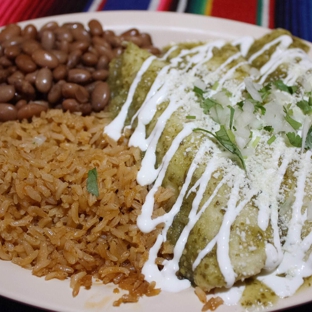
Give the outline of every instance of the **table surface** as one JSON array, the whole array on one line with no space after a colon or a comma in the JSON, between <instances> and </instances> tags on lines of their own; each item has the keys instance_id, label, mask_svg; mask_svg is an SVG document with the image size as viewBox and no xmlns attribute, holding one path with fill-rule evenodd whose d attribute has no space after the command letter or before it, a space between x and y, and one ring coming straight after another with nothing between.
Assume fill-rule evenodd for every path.
<instances>
[{"instance_id":1,"label":"table surface","mask_svg":"<svg viewBox=\"0 0 312 312\"><path fill-rule=\"evenodd\" d=\"M0 296L0 311L3 312L46 312L46 310L41 309L26 305ZM304 312L311 312L312 310L312 302L302 305L298 306L284 310L282 311L289 312L299 312L297 311ZM117 309L116 312L118 312Z\"/></svg>"}]
</instances>

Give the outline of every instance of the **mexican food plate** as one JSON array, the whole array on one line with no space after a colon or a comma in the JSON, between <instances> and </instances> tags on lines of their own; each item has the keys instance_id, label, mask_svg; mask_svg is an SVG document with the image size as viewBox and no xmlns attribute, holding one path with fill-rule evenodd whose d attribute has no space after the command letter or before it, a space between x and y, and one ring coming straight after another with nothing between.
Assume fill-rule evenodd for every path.
<instances>
[{"instance_id":1,"label":"mexican food plate","mask_svg":"<svg viewBox=\"0 0 312 312\"><path fill-rule=\"evenodd\" d=\"M144 296L134 303L123 303L116 308L112 304L124 294L111 283L104 285L100 279L94 279L91 287L81 287L73 296L69 278L62 280L35 276L28 270L3 259L0 263L0 295L52 311L130 311L161 310L200 311L204 306L211 309L215 303L219 312L262 308L267 311L282 309L310 301L311 291L309 279L312 275L311 258L311 176L310 153L312 132L310 123L312 71L310 44L302 41L283 30L272 31L252 25L220 19L185 14L121 11L65 15L23 22L22 27L30 23L38 28L53 20L59 24L79 22L86 25L93 19L100 21L104 28L120 33L135 28L142 32L150 34L156 47L166 47L164 55L158 58L130 43L117 61L112 63L108 80L111 90L111 101L108 108L115 118L105 127L104 134L114 140L120 140L124 131L134 131L129 137L129 144L139 148L144 156L137 177L139 184L148 186L146 196L137 224L142 232L149 233L157 229L159 234L151 249L142 270L149 282L163 290L156 296ZM86 217L70 200L72 227ZM164 201L155 202L159 189L170 192L169 201L161 206ZM26 236L28 240L23 246L27 255L33 254L36 243ZM93 260L75 246L76 257L83 257L81 265L87 267L86 261ZM28 186L25 191L34 202L42 198ZM43 145L47 137L36 136L33 144ZM119 273L130 274L125 260ZM81 170L76 175L88 174L87 185L93 171ZM100 228L107 217L103 213L96 228ZM112 244L107 258L115 259ZM65 259L74 265L76 260L68 254ZM63 128L69 141L74 141L74 137ZM61 223L67 221L56 214L55 218ZM93 196L97 196L88 184L86 188ZM99 175L102 160L96 160ZM47 230L46 236L53 238L53 231ZM63 180L59 184L66 188L70 185ZM55 203L68 200L67 196L61 197ZM91 229L87 233L90 241L94 233ZM41 257L44 243L38 243ZM91 194L85 203L94 203ZM103 244L108 235L100 234ZM72 269L64 264L67 274ZM116 237L124 235L115 230ZM41 192L49 192L42 185ZM161 209L153 212L154 205ZM32 227L26 235L34 233ZM11 245L3 243L9 251ZM66 248L73 246L65 241ZM52 115L53 122L59 117ZM63 159L64 153L56 158ZM47 182L51 176L45 176Z\"/></svg>"}]
</instances>

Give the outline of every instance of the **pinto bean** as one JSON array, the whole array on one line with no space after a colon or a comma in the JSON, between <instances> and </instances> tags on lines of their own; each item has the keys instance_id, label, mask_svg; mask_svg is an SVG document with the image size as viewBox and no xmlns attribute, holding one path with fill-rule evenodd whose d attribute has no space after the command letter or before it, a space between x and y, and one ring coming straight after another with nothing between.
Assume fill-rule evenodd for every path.
<instances>
[{"instance_id":1,"label":"pinto bean","mask_svg":"<svg viewBox=\"0 0 312 312\"><path fill-rule=\"evenodd\" d=\"M97 84L92 92L91 97L91 101L92 109L97 112L103 110L108 103L110 97L110 93L108 84L106 82L102 82L98 84Z\"/></svg>"},{"instance_id":2,"label":"pinto bean","mask_svg":"<svg viewBox=\"0 0 312 312\"><path fill-rule=\"evenodd\" d=\"M67 67L69 68L73 68L77 66L80 61L82 54L83 53L79 50L74 50L76 51L73 51L69 54L67 63Z\"/></svg>"},{"instance_id":3,"label":"pinto bean","mask_svg":"<svg viewBox=\"0 0 312 312\"><path fill-rule=\"evenodd\" d=\"M98 60L98 56L95 54L90 52L86 52L82 57L82 61L85 65L90 66L95 66L97 64Z\"/></svg>"},{"instance_id":4,"label":"pinto bean","mask_svg":"<svg viewBox=\"0 0 312 312\"><path fill-rule=\"evenodd\" d=\"M77 69L71 69L68 71L68 75L67 77L68 81L76 83L84 84L91 81L91 73L87 70L83 69L79 69L75 68Z\"/></svg>"},{"instance_id":5,"label":"pinto bean","mask_svg":"<svg viewBox=\"0 0 312 312\"><path fill-rule=\"evenodd\" d=\"M53 78L51 70L47 68L41 68L38 72L36 76L35 85L38 91L45 93L49 92L52 86Z\"/></svg>"},{"instance_id":6,"label":"pinto bean","mask_svg":"<svg viewBox=\"0 0 312 312\"><path fill-rule=\"evenodd\" d=\"M12 100L15 94L15 90L14 86L10 85L0 85L0 103L9 103L10 100Z\"/></svg>"},{"instance_id":7,"label":"pinto bean","mask_svg":"<svg viewBox=\"0 0 312 312\"><path fill-rule=\"evenodd\" d=\"M11 46L4 49L4 55L9 59L15 59L21 52L21 47L16 45L15 46Z\"/></svg>"},{"instance_id":8,"label":"pinto bean","mask_svg":"<svg viewBox=\"0 0 312 312\"><path fill-rule=\"evenodd\" d=\"M51 52L47 51L43 49L38 49L33 52L32 57L33 61L39 66L43 67L47 67L51 69L54 68L56 68L59 64L59 62L56 56Z\"/></svg>"},{"instance_id":9,"label":"pinto bean","mask_svg":"<svg viewBox=\"0 0 312 312\"><path fill-rule=\"evenodd\" d=\"M39 42L35 40L29 39L31 40L25 40L22 45L22 51L26 54L30 55L31 56L34 52L35 50L40 49L41 46Z\"/></svg>"},{"instance_id":10,"label":"pinto bean","mask_svg":"<svg viewBox=\"0 0 312 312\"><path fill-rule=\"evenodd\" d=\"M65 82L60 80L60 81L52 86L48 94L47 98L50 104L51 103L53 105L60 102L63 96L62 93L62 87Z\"/></svg>"},{"instance_id":11,"label":"pinto bean","mask_svg":"<svg viewBox=\"0 0 312 312\"><path fill-rule=\"evenodd\" d=\"M97 20L93 19L91 20L90 20L88 24L90 31L91 35L94 36L101 36L103 33L103 29L101 23Z\"/></svg>"},{"instance_id":12,"label":"pinto bean","mask_svg":"<svg viewBox=\"0 0 312 312\"><path fill-rule=\"evenodd\" d=\"M7 78L9 77L10 73L8 69L0 69L0 83L2 83L6 82Z\"/></svg>"},{"instance_id":13,"label":"pinto bean","mask_svg":"<svg viewBox=\"0 0 312 312\"><path fill-rule=\"evenodd\" d=\"M20 99L22 100L18 100L15 105L15 107L18 111L22 106L27 105L27 101L24 99Z\"/></svg>"},{"instance_id":14,"label":"pinto bean","mask_svg":"<svg viewBox=\"0 0 312 312\"><path fill-rule=\"evenodd\" d=\"M22 31L22 36L28 39L28 38L31 39L36 39L37 35L38 34L37 29L34 25L30 24L26 26L25 27Z\"/></svg>"},{"instance_id":15,"label":"pinto bean","mask_svg":"<svg viewBox=\"0 0 312 312\"><path fill-rule=\"evenodd\" d=\"M41 44L43 48L43 49L48 50L52 50L54 48L55 40L55 35L53 31L49 30L44 30L41 36Z\"/></svg>"},{"instance_id":16,"label":"pinto bean","mask_svg":"<svg viewBox=\"0 0 312 312\"><path fill-rule=\"evenodd\" d=\"M16 120L17 118L17 110L15 106L11 104L5 103L0 103L0 121L3 122L11 120Z\"/></svg>"},{"instance_id":17,"label":"pinto bean","mask_svg":"<svg viewBox=\"0 0 312 312\"><path fill-rule=\"evenodd\" d=\"M63 97L68 98L75 98L75 94L78 88L78 84L72 83L65 83L62 87L62 93Z\"/></svg>"},{"instance_id":18,"label":"pinto bean","mask_svg":"<svg viewBox=\"0 0 312 312\"><path fill-rule=\"evenodd\" d=\"M52 50L52 52L56 57L58 60L60 64L65 64L67 62L68 58L68 54L66 52L59 50Z\"/></svg>"},{"instance_id":19,"label":"pinto bean","mask_svg":"<svg viewBox=\"0 0 312 312\"><path fill-rule=\"evenodd\" d=\"M141 33L138 29L132 28L125 31L120 35L111 30L104 29L100 21L91 18L86 29L81 22L71 22L60 25L55 21L48 22L38 29L32 23L22 28L14 23L3 28L0 32L0 106L0 122L11 119L26 119L30 120L32 116L37 115L49 108L60 108L71 111L80 112L85 116L92 111L99 111L106 106L110 96L108 84L104 81L108 78L109 70L109 62L123 52L126 46L123 42L130 41L154 53L160 52L153 45L149 34ZM1 115L10 117L1 117Z\"/></svg>"},{"instance_id":20,"label":"pinto bean","mask_svg":"<svg viewBox=\"0 0 312 312\"><path fill-rule=\"evenodd\" d=\"M43 105L42 103L31 102L26 105L22 106L17 112L17 119L21 120L25 119L29 119L33 117L34 116L40 116L41 112L49 110L47 105Z\"/></svg>"},{"instance_id":21,"label":"pinto bean","mask_svg":"<svg viewBox=\"0 0 312 312\"><path fill-rule=\"evenodd\" d=\"M61 80L65 79L67 76L67 74L68 70L66 65L62 64L58 65L53 71L53 78L58 81Z\"/></svg>"},{"instance_id":22,"label":"pinto bean","mask_svg":"<svg viewBox=\"0 0 312 312\"><path fill-rule=\"evenodd\" d=\"M15 88L16 91L21 94L27 99L34 99L36 93L34 88L28 81L21 79L17 79L13 84Z\"/></svg>"},{"instance_id":23,"label":"pinto bean","mask_svg":"<svg viewBox=\"0 0 312 312\"><path fill-rule=\"evenodd\" d=\"M22 80L26 77L25 76L21 71L16 71L10 75L7 79L8 83L11 85L13 85L16 81L21 80Z\"/></svg>"},{"instance_id":24,"label":"pinto bean","mask_svg":"<svg viewBox=\"0 0 312 312\"><path fill-rule=\"evenodd\" d=\"M0 34L0 42L2 42L16 36L19 36L21 34L21 30L20 26L19 26L15 24L9 24L9 25L2 29L1 33Z\"/></svg>"},{"instance_id":25,"label":"pinto bean","mask_svg":"<svg viewBox=\"0 0 312 312\"><path fill-rule=\"evenodd\" d=\"M25 80L32 84L33 85L35 84L38 71L37 69L36 71L29 73L25 75Z\"/></svg>"},{"instance_id":26,"label":"pinto bean","mask_svg":"<svg viewBox=\"0 0 312 312\"><path fill-rule=\"evenodd\" d=\"M20 55L16 57L15 62L18 68L24 72L28 73L31 72L35 71L37 69L37 65L36 64L30 56L26 54L20 54Z\"/></svg>"},{"instance_id":27,"label":"pinto bean","mask_svg":"<svg viewBox=\"0 0 312 312\"><path fill-rule=\"evenodd\" d=\"M2 41L2 47L5 48L12 46L18 46L22 44L22 43L25 39L23 37L17 36L19 37L13 37L4 41L3 43Z\"/></svg>"},{"instance_id":28,"label":"pinto bean","mask_svg":"<svg viewBox=\"0 0 312 312\"><path fill-rule=\"evenodd\" d=\"M109 59L106 55L101 55L98 60L98 62L96 66L96 69L100 70L101 69L108 69Z\"/></svg>"},{"instance_id":29,"label":"pinto bean","mask_svg":"<svg viewBox=\"0 0 312 312\"><path fill-rule=\"evenodd\" d=\"M97 70L92 73L92 76L93 80L106 80L109 74L108 70L102 69L101 70Z\"/></svg>"},{"instance_id":30,"label":"pinto bean","mask_svg":"<svg viewBox=\"0 0 312 312\"><path fill-rule=\"evenodd\" d=\"M88 102L90 97L89 93L86 88L83 87L79 85L79 86L76 91L75 94L75 99L80 103L86 103Z\"/></svg>"}]
</instances>

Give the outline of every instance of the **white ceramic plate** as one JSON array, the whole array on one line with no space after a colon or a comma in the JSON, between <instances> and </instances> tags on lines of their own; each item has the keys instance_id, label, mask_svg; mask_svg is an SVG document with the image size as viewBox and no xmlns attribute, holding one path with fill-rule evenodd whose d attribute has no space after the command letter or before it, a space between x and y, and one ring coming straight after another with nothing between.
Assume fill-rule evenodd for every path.
<instances>
[{"instance_id":1,"label":"white ceramic plate","mask_svg":"<svg viewBox=\"0 0 312 312\"><path fill-rule=\"evenodd\" d=\"M89 290L81 289L78 297L72 297L69 281L60 281L56 280L46 281L42 278L32 276L30 272L9 262L0 261L0 295L35 306L59 312L84 312L111 311L115 312L130 311L138 312L143 311L155 312L162 311L177 311L181 312L194 311L201 311L202 305L195 295L192 288L179 293L169 293L163 292L158 296L150 298L142 298L139 303L123 305L117 309L111 305L120 295L114 295L113 290L115 286L96 284ZM134 27L151 34L155 45L161 47L173 41L204 40L215 38L231 40L248 35L259 37L268 32L268 30L257 26L215 18L196 15L172 13L167 12L162 13L139 11L120 11L118 12L107 12L72 14L34 20L21 23L22 26L31 22L38 27L49 21L54 20L60 23L78 21L87 24L89 20L95 18L101 21L106 29L113 29L118 33L128 29ZM281 300L274 306L265 311L278 310L310 301L312 297L312 288L308 288L289 298ZM242 308L238 306L220 306L217 312L242 312Z\"/></svg>"}]
</instances>

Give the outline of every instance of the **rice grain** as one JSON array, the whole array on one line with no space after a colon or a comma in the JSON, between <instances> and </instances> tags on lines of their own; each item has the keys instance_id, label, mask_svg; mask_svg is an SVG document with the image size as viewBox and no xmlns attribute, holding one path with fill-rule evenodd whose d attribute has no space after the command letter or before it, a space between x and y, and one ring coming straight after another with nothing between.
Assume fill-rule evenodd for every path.
<instances>
[{"instance_id":1,"label":"rice grain","mask_svg":"<svg viewBox=\"0 0 312 312\"><path fill-rule=\"evenodd\" d=\"M129 292L113 304L117 306L126 302L134 302L144 295L149 296L158 294L161 290L155 289L155 283L147 283L141 273L142 266L148 257L148 251L155 241L160 228L146 234L139 231L136 221L148 190L136 182L136 176L140 166L141 153L137 148L127 146L127 141L124 137L120 142L115 142L109 138L103 136L103 126L109 122L109 116L103 112L85 117L78 114L65 113L60 110L52 110L42 113L40 117L34 117L31 123L11 121L0 124L0 245L0 259L13 262L32 271L35 276L45 276L46 281L55 278L62 280L69 277L73 295L78 295L80 287L90 288L93 278L102 280L103 284L114 283ZM98 198L87 191L88 172L93 168L97 169L99 193ZM165 190L157 194L155 215L161 214L163 201L169 199L172 192Z\"/></svg>"}]
</instances>

